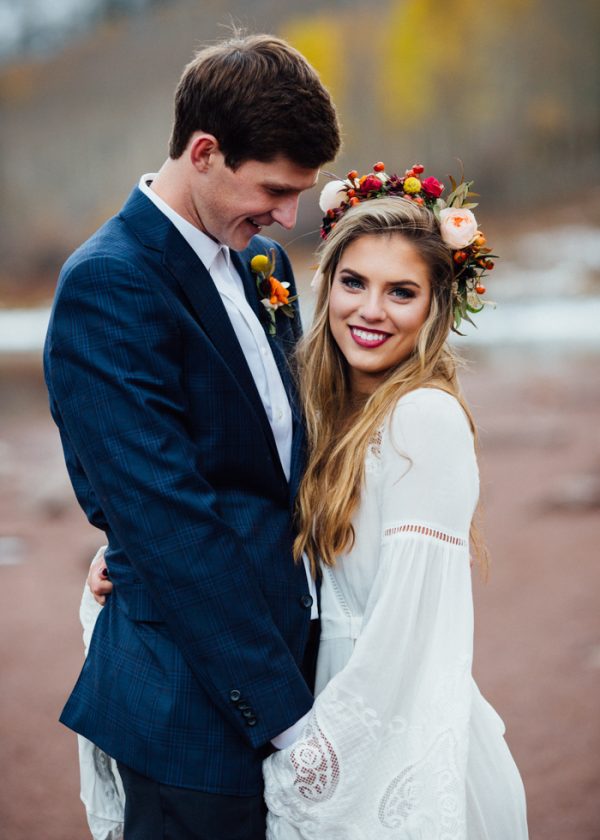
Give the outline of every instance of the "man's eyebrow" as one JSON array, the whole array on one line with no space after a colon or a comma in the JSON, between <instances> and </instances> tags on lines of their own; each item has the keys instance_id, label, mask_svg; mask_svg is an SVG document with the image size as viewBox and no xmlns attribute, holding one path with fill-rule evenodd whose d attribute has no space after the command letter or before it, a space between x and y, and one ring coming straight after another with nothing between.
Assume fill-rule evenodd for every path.
<instances>
[{"instance_id":1,"label":"man's eyebrow","mask_svg":"<svg viewBox=\"0 0 600 840\"><path fill-rule=\"evenodd\" d=\"M308 186L300 186L293 184L283 183L279 181L275 182L270 181L267 179L263 182L263 186L272 189L283 191L289 191L302 192L314 188L318 182L318 178L315 178L314 182Z\"/></svg>"}]
</instances>

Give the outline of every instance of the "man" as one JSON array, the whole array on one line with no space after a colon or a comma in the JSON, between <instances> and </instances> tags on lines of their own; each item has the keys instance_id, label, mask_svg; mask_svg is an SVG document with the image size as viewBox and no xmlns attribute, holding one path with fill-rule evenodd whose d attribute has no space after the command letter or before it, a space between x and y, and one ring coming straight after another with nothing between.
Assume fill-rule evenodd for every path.
<instances>
[{"instance_id":1,"label":"man","mask_svg":"<svg viewBox=\"0 0 600 840\"><path fill-rule=\"evenodd\" d=\"M332 102L309 64L286 43L266 35L235 39L203 50L185 70L177 90L169 158L156 176L144 176L123 208L70 257L61 273L45 350L45 369L53 417L58 425L74 490L90 521L108 535L106 559L114 589L98 619L84 668L60 720L118 760L126 794L125 835L128 840L227 840L265 837L261 762L272 746L288 744L312 704L312 693L301 671L316 597L305 568L292 563L292 509L302 467L303 435L286 358L300 332L300 319L276 310L273 336L249 265L253 256L277 250L276 278L294 291L292 272L282 248L258 234L273 221L292 229L300 193L315 184L319 167L339 151L339 130Z\"/></svg>"}]
</instances>

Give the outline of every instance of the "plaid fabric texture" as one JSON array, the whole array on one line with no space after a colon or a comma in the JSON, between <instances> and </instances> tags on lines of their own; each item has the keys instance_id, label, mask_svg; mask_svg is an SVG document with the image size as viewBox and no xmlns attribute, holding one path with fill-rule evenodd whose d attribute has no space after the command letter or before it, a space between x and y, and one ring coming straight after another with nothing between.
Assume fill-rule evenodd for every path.
<instances>
[{"instance_id":1,"label":"plaid fabric texture","mask_svg":"<svg viewBox=\"0 0 600 840\"><path fill-rule=\"evenodd\" d=\"M293 564L291 510L302 467L304 439L295 404L291 486L285 480L268 420L240 347L212 280L190 247L160 211L136 187L122 211L73 254L61 272L43 358L51 410L60 431L68 470L79 502L91 522L108 534L107 560L115 590L99 618L85 665L60 719L126 765L161 782L213 792L250 796L262 789L261 762L271 737L286 729L310 708L313 698L299 671L311 617L304 568ZM254 254L278 248L278 279L294 282L287 258L275 242L256 236L249 249L233 258L257 315L260 305L248 262ZM278 336L269 340L293 400L293 383L285 362L300 330L299 312L293 320L278 314Z\"/></svg>"}]
</instances>

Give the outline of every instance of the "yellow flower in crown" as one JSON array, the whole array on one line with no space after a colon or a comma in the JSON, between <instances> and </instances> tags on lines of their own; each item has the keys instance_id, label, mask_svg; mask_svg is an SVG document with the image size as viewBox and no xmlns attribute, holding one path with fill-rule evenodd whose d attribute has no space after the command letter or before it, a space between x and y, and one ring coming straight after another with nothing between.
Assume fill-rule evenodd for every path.
<instances>
[{"instance_id":1,"label":"yellow flower in crown","mask_svg":"<svg viewBox=\"0 0 600 840\"><path fill-rule=\"evenodd\" d=\"M290 297L289 288L289 283L279 281L274 275L276 260L275 250L271 249L270 256L262 254L255 255L250 262L250 268L256 279L256 283L260 301L265 309L265 313L267 317L267 324L268 334L272 336L276 335L276 314L280 309L283 314L290 318L294 318L295 313L291 304L296 300L297 296Z\"/></svg>"},{"instance_id":2,"label":"yellow flower in crown","mask_svg":"<svg viewBox=\"0 0 600 840\"><path fill-rule=\"evenodd\" d=\"M403 188L405 193L410 194L415 194L420 192L422 185L420 180L413 176L409 176L404 181Z\"/></svg>"}]
</instances>

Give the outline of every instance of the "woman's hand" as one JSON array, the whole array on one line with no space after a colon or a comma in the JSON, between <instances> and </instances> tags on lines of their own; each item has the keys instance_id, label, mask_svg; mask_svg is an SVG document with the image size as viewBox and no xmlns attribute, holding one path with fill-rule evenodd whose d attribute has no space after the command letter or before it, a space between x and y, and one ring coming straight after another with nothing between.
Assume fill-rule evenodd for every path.
<instances>
[{"instance_id":1,"label":"woman's hand","mask_svg":"<svg viewBox=\"0 0 600 840\"><path fill-rule=\"evenodd\" d=\"M105 551L108 546L102 546L97 553L92 561L87 579L87 584L94 598L99 605L104 605L106 601L106 597L112 592L113 585L109 578L108 570L104 558Z\"/></svg>"}]
</instances>

